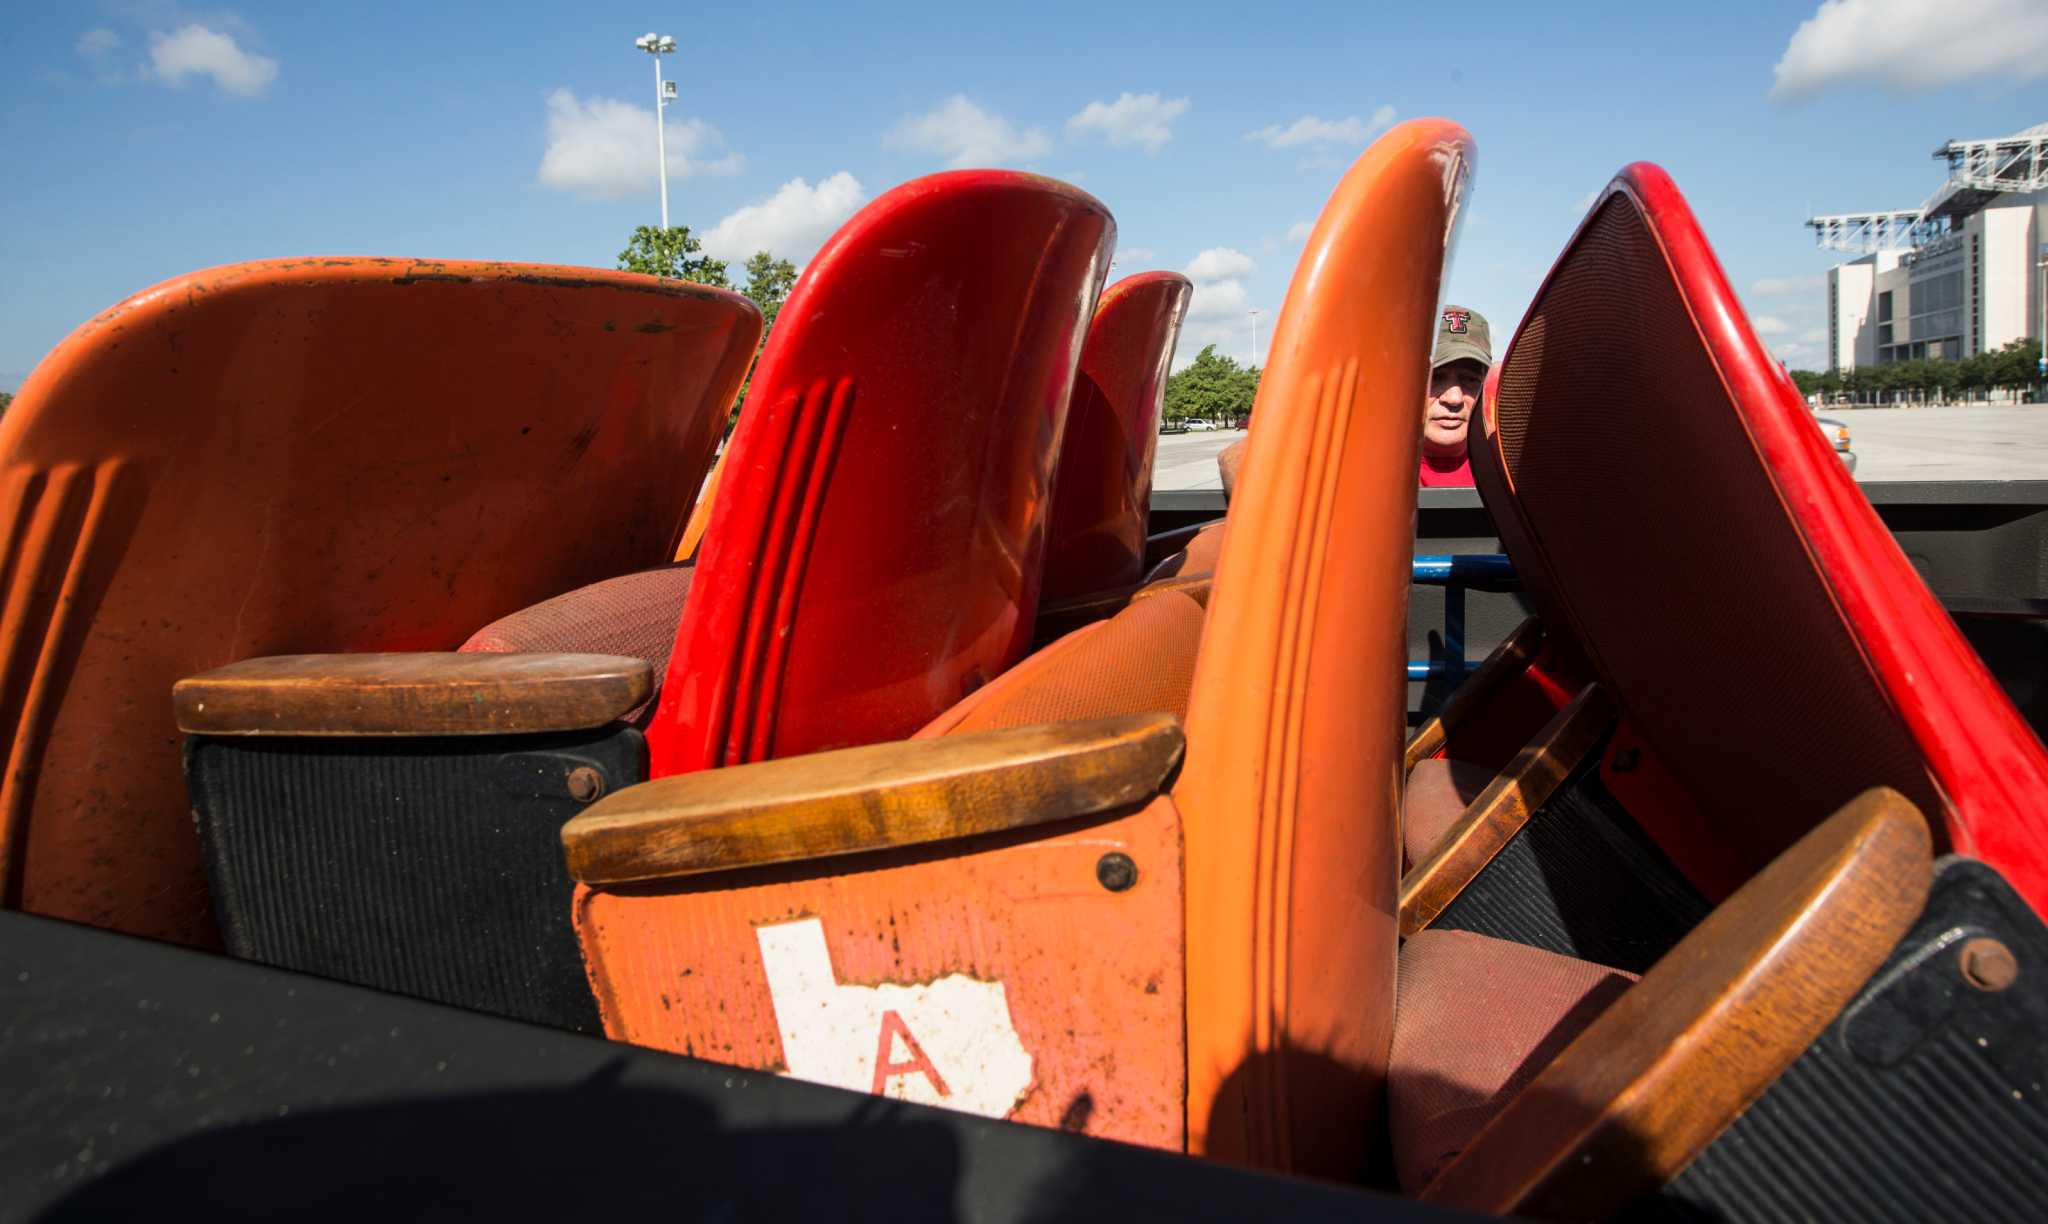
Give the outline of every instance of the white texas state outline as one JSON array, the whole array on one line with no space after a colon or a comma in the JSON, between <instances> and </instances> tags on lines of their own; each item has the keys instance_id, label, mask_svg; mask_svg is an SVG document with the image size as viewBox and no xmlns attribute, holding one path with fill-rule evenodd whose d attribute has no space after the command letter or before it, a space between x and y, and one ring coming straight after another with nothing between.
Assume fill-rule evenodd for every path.
<instances>
[{"instance_id":1,"label":"white texas state outline","mask_svg":"<svg viewBox=\"0 0 2048 1224\"><path fill-rule=\"evenodd\" d=\"M1007 1115L1032 1084L1033 1062L1013 1027L1004 986L955 973L926 984L840 985L833 972L820 919L808 919L756 928L789 1077L997 1118Z\"/></svg>"}]
</instances>

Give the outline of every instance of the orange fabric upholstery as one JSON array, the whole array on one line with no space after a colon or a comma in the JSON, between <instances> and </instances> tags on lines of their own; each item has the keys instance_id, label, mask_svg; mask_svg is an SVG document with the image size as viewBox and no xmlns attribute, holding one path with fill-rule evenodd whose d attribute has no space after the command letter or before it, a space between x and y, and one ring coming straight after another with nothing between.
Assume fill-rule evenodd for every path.
<instances>
[{"instance_id":1,"label":"orange fabric upholstery","mask_svg":"<svg viewBox=\"0 0 2048 1224\"><path fill-rule=\"evenodd\" d=\"M1185 717L1203 622L1203 608L1184 593L1169 591L1135 601L1108 620L1084 626L1044 648L920 730L918 738L1152 711Z\"/></svg>"},{"instance_id":2,"label":"orange fabric upholstery","mask_svg":"<svg viewBox=\"0 0 2048 1224\"><path fill-rule=\"evenodd\" d=\"M1212 574L1221 555L1225 531L1228 521L1209 526L1198 532L1183 551L1163 560L1145 576L1148 583L1170 578L1190 578Z\"/></svg>"},{"instance_id":3,"label":"orange fabric upholstery","mask_svg":"<svg viewBox=\"0 0 2048 1224\"><path fill-rule=\"evenodd\" d=\"M329 258L253 262L179 276L107 309L61 342L34 371L0 422L0 875L5 905L139 935L207 946L218 941L168 693L178 679L251 656L316 652L451 650L478 626L557 592L668 561L761 328L759 309L731 292L623 272L465 261Z\"/></svg>"},{"instance_id":4,"label":"orange fabric upholstery","mask_svg":"<svg viewBox=\"0 0 2048 1224\"><path fill-rule=\"evenodd\" d=\"M1397 1019L1389 1073L1389 1118L1396 1169L1403 1189L1417 1192L1464 1148L1492 1116L1637 979L1634 975L1547 951L1463 931L1427 929L1406 941L1399 958Z\"/></svg>"},{"instance_id":5,"label":"orange fabric upholstery","mask_svg":"<svg viewBox=\"0 0 2048 1224\"><path fill-rule=\"evenodd\" d=\"M1405 854L1410 865L1424 861L1495 775L1491 767L1439 758L1420 761L1409 773L1404 792L1402 819Z\"/></svg>"},{"instance_id":6,"label":"orange fabric upholstery","mask_svg":"<svg viewBox=\"0 0 2048 1224\"><path fill-rule=\"evenodd\" d=\"M657 677L664 675L680 617L695 571L690 564L672 564L596 583L556 597L495 621L474 633L459 649L466 652L582 652L636 657L649 661ZM638 724L652 710L654 696L624 717Z\"/></svg>"}]
</instances>

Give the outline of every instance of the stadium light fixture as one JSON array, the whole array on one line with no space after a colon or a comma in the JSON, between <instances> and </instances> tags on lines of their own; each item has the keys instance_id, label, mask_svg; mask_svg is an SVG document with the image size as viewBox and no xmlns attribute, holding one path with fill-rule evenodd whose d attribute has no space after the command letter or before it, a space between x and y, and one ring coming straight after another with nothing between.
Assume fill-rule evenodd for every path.
<instances>
[{"instance_id":1,"label":"stadium light fixture","mask_svg":"<svg viewBox=\"0 0 2048 1224\"><path fill-rule=\"evenodd\" d=\"M665 88L660 66L660 55L675 52L678 44L672 36L657 35L651 31L634 40L634 45L654 58L656 108L657 162L662 231L669 229L668 199L663 112L668 101L677 96L673 81Z\"/></svg>"}]
</instances>

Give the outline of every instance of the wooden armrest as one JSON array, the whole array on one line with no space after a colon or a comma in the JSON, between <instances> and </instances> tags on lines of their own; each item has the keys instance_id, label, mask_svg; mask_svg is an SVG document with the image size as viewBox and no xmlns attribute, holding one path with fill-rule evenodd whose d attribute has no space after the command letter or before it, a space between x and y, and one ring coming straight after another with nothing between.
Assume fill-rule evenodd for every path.
<instances>
[{"instance_id":1,"label":"wooden armrest","mask_svg":"<svg viewBox=\"0 0 2048 1224\"><path fill-rule=\"evenodd\" d=\"M1517 834L1596 745L1613 719L1613 706L1598 684L1589 684L1563 709L1558 712L1475 799L1424 860L1414 865L1401 882L1399 921L1403 939L1427 927Z\"/></svg>"},{"instance_id":2,"label":"wooden armrest","mask_svg":"<svg viewBox=\"0 0 2048 1224\"><path fill-rule=\"evenodd\" d=\"M1862 794L1808 834L1723 903L1592 1024L1525 1088L1423 1192L1423 1198L1492 1214L1579 1219L1606 1218L1673 1178L1814 1042L1882 964L1922 911L1932 880L1930 835L1923 815L1900 794L1882 787Z\"/></svg>"},{"instance_id":3,"label":"wooden armrest","mask_svg":"<svg viewBox=\"0 0 2048 1224\"><path fill-rule=\"evenodd\" d=\"M186 734L226 736L472 736L579 730L604 725L644 702L652 690L652 668L645 660L596 654L421 652L287 655L249 659L178 681L172 691L178 729Z\"/></svg>"},{"instance_id":4,"label":"wooden armrest","mask_svg":"<svg viewBox=\"0 0 2048 1224\"><path fill-rule=\"evenodd\" d=\"M1500 685L1526 668L1542 644L1544 628L1535 617L1527 617L1490 654L1479 668L1464 680L1445 701L1438 714L1420 726L1407 744L1404 755L1404 776L1420 761L1431 757L1443 750L1450 733Z\"/></svg>"},{"instance_id":5,"label":"wooden armrest","mask_svg":"<svg viewBox=\"0 0 2048 1224\"><path fill-rule=\"evenodd\" d=\"M882 744L712 770L653 781L613 793L567 823L561 832L569 873L586 884L623 884L907 846L1022 828L1109 811L1146 800L1161 790L1182 756L1182 727L1171 715L1153 713Z\"/></svg>"}]
</instances>

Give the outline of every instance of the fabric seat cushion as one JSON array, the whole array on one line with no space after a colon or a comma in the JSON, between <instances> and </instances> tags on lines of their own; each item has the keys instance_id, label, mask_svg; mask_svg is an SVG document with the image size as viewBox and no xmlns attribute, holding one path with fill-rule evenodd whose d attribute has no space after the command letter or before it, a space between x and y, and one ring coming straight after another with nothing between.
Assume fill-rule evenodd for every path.
<instances>
[{"instance_id":1,"label":"fabric seat cushion","mask_svg":"<svg viewBox=\"0 0 2048 1224\"><path fill-rule=\"evenodd\" d=\"M1145 712L1166 712L1185 719L1204 619L1204 608L1184 593L1169 591L1135 600L1110 619L1089 624L1058 639L951 708L917 733L917 738Z\"/></svg>"},{"instance_id":2,"label":"fabric seat cushion","mask_svg":"<svg viewBox=\"0 0 2048 1224\"><path fill-rule=\"evenodd\" d=\"M1144 579L1147 584L1168 578L1194 578L1213 574L1219 559L1227 522L1215 524L1198 532L1184 550L1162 560Z\"/></svg>"},{"instance_id":3,"label":"fabric seat cushion","mask_svg":"<svg viewBox=\"0 0 2048 1224\"><path fill-rule=\"evenodd\" d=\"M681 563L632 573L585 586L503 617L478 630L458 649L470 653L562 652L607 654L646 659L652 665L657 687L665 673L694 573L693 564ZM641 726L656 704L658 692L624 718Z\"/></svg>"},{"instance_id":4,"label":"fabric seat cushion","mask_svg":"<svg viewBox=\"0 0 2048 1224\"><path fill-rule=\"evenodd\" d=\"M1559 954L1464 931L1427 929L1408 939L1399 956L1395 1027L1388 1078L1389 1126L1397 1172L1404 1190L1418 1193L1521 1090L1636 979L1635 975Z\"/></svg>"},{"instance_id":5,"label":"fabric seat cushion","mask_svg":"<svg viewBox=\"0 0 2048 1224\"><path fill-rule=\"evenodd\" d=\"M1405 788L1402 816L1403 839L1407 861L1412 865L1425 860L1476 797L1495 779L1495 771L1485 766L1442 758L1420 760L1409 774Z\"/></svg>"}]
</instances>

